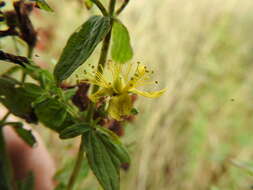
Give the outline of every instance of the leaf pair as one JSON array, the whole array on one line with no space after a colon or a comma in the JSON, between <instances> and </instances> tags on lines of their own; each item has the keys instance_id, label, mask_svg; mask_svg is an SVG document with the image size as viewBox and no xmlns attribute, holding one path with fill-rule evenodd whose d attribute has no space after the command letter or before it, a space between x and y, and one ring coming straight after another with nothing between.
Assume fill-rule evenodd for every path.
<instances>
[{"instance_id":1,"label":"leaf pair","mask_svg":"<svg viewBox=\"0 0 253 190\"><path fill-rule=\"evenodd\" d=\"M111 131L107 129L103 128L99 126L95 127L91 127L88 123L79 123L70 126L64 129L60 134L60 138L64 139L71 138L75 137L79 135L83 135L86 154L90 167L100 183L104 190L120 190L120 168L122 164L129 164L130 160L128 153L124 146L121 143L117 135L116 135Z\"/></svg>"},{"instance_id":2,"label":"leaf pair","mask_svg":"<svg viewBox=\"0 0 253 190\"><path fill-rule=\"evenodd\" d=\"M106 134L98 130L92 130L89 132L84 134L85 142L86 153L87 157L90 167L100 183L104 190L120 190L120 166L123 164L129 163L130 159L128 154L126 150L122 144L111 137L110 134Z\"/></svg>"}]
</instances>

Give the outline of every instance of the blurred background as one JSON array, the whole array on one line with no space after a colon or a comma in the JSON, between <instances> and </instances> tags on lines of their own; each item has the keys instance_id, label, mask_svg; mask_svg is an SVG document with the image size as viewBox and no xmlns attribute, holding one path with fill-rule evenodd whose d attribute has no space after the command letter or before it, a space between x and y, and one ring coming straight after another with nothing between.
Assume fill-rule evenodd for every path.
<instances>
[{"instance_id":1,"label":"blurred background","mask_svg":"<svg viewBox=\"0 0 253 190\"><path fill-rule=\"evenodd\" d=\"M122 190L248 190L252 189L253 181L251 174L253 170L253 102L253 4L252 0L131 0L129 5L120 17L124 24L128 27L135 53L133 61L141 61L155 70L155 77L160 83L161 88L168 87L167 93L158 99L152 100L140 97L137 104L140 113L136 121L126 126L125 133L123 140L128 147L132 157L132 164L128 170L122 172ZM59 56L70 34L92 14L97 12L95 8L88 12L80 0L63 0L59 1L47 0L56 12L50 13L39 11L33 13L33 18L40 37L39 43L35 52L35 60L45 68L52 69ZM57 136L47 129L36 126L48 145L50 151L59 167L66 171L70 169L70 160L75 157L78 145L74 140L60 141ZM86 179L81 181L77 189L92 190L98 189L98 185L91 172L82 172ZM96 62L98 57L98 50L88 62ZM58 177L67 179L64 175L59 173ZM10 51L14 49L10 46Z\"/></svg>"}]
</instances>

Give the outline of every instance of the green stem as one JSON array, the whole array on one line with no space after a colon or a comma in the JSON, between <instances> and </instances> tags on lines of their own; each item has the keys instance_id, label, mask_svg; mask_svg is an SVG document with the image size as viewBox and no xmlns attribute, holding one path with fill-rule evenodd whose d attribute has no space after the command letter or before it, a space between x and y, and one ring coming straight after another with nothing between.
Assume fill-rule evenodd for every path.
<instances>
[{"instance_id":1,"label":"green stem","mask_svg":"<svg viewBox=\"0 0 253 190\"><path fill-rule=\"evenodd\" d=\"M112 16L113 16L115 10L116 0L110 0L109 7L109 15Z\"/></svg>"},{"instance_id":2,"label":"green stem","mask_svg":"<svg viewBox=\"0 0 253 190\"><path fill-rule=\"evenodd\" d=\"M116 11L116 15L119 15L126 7L130 1L131 0L124 0L123 4L122 4L118 10Z\"/></svg>"},{"instance_id":3,"label":"green stem","mask_svg":"<svg viewBox=\"0 0 253 190\"><path fill-rule=\"evenodd\" d=\"M78 175L80 171L81 165L83 160L84 148L84 136L82 136L82 138L79 150L77 159L72 173L68 183L67 190L72 190L77 179ZM103 43L100 56L98 63L98 70L100 71L102 65L103 68L105 64L107 59L110 44L111 36L111 29L110 29L103 42ZM113 22L113 16L115 8L116 0L110 0L109 7L109 15L111 18L111 25ZM88 111L88 116L90 120L93 118L94 109L95 109L94 105L93 104L89 106ZM92 91L94 92L98 90L98 87L96 86L95 85Z\"/></svg>"},{"instance_id":4,"label":"green stem","mask_svg":"<svg viewBox=\"0 0 253 190\"><path fill-rule=\"evenodd\" d=\"M104 16L108 16L108 12L107 11L103 5L99 0L91 0L100 10Z\"/></svg>"},{"instance_id":5,"label":"green stem","mask_svg":"<svg viewBox=\"0 0 253 190\"><path fill-rule=\"evenodd\" d=\"M66 190L72 190L73 188L79 173L81 168L82 163L84 156L84 147L85 149L84 142L84 136L82 136L80 145L78 154L76 162L72 173L68 183L67 188Z\"/></svg>"},{"instance_id":6,"label":"green stem","mask_svg":"<svg viewBox=\"0 0 253 190\"><path fill-rule=\"evenodd\" d=\"M101 50L100 57L98 63L98 71L102 73L102 69L105 65L107 58L110 45L111 38L112 28L110 30L103 41L102 49ZM109 14L111 18L111 25L113 25L113 18L112 18L114 13L116 2L116 0L111 0L109 6ZM98 86L94 86L93 90L92 91L93 93L97 91L99 87Z\"/></svg>"}]
</instances>

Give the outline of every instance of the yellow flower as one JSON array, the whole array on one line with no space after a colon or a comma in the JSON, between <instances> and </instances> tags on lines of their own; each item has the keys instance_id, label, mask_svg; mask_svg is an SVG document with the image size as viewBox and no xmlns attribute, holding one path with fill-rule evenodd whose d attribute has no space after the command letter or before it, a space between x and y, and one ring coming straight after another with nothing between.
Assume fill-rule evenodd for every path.
<instances>
[{"instance_id":1,"label":"yellow flower","mask_svg":"<svg viewBox=\"0 0 253 190\"><path fill-rule=\"evenodd\" d=\"M153 71L148 70L146 66L138 62L137 64L130 63L128 64L120 64L114 63L110 61L105 68L100 67L96 72L94 66L89 65L93 70L90 72L84 71L86 76L85 82L99 86L101 88L96 92L89 96L90 100L96 103L102 97L110 97L109 101L108 112L111 117L117 120L121 120L123 116L127 116L130 115L133 105L130 94L136 94L151 98L155 98L160 96L166 91L164 89L157 91L151 92L141 91L136 88L138 87L150 84L157 84L157 81L154 82L150 81Z\"/></svg>"}]
</instances>

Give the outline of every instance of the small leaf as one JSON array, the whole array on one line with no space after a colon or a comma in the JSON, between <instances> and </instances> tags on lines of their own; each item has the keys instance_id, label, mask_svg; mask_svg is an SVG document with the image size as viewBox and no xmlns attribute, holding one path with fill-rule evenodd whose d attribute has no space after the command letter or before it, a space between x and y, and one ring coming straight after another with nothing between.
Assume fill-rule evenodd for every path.
<instances>
[{"instance_id":1,"label":"small leaf","mask_svg":"<svg viewBox=\"0 0 253 190\"><path fill-rule=\"evenodd\" d=\"M90 167L100 183L104 190L120 190L120 185L119 181L120 179L120 175L119 171L121 164L129 160L127 155L124 154L120 146L116 143L110 138L106 135L98 131L90 131L84 134L86 152Z\"/></svg>"},{"instance_id":2,"label":"small leaf","mask_svg":"<svg viewBox=\"0 0 253 190\"><path fill-rule=\"evenodd\" d=\"M45 0L29 0L32 1L36 2L36 4L39 8L49 12L53 12L53 10L48 4Z\"/></svg>"},{"instance_id":3,"label":"small leaf","mask_svg":"<svg viewBox=\"0 0 253 190\"><path fill-rule=\"evenodd\" d=\"M8 125L13 126L15 131L20 138L25 141L28 145L32 147L33 146L35 145L36 141L36 140L31 131L31 130L26 129L24 128L22 123L20 122L7 122L3 124L3 126Z\"/></svg>"},{"instance_id":4,"label":"small leaf","mask_svg":"<svg viewBox=\"0 0 253 190\"><path fill-rule=\"evenodd\" d=\"M124 63L132 59L133 55L133 50L131 45L129 33L127 29L119 20L115 20L113 24L112 33L112 42L111 55L113 60L120 63Z\"/></svg>"},{"instance_id":5,"label":"small leaf","mask_svg":"<svg viewBox=\"0 0 253 190\"><path fill-rule=\"evenodd\" d=\"M86 132L90 130L91 128L89 124L87 123L77 123L79 124L74 124L68 127L61 131L60 136L61 139L66 139L75 137L81 135Z\"/></svg>"},{"instance_id":6,"label":"small leaf","mask_svg":"<svg viewBox=\"0 0 253 190\"><path fill-rule=\"evenodd\" d=\"M33 147L35 145L36 141L36 140L31 131L32 130L28 130L20 127L16 127L14 128L19 137L21 137L29 146Z\"/></svg>"},{"instance_id":7,"label":"small leaf","mask_svg":"<svg viewBox=\"0 0 253 190\"><path fill-rule=\"evenodd\" d=\"M111 27L110 22L110 17L94 16L87 21L75 32L71 35L69 39L55 68L54 73L55 77L59 82L67 78L80 66L87 60L94 50L100 41L106 36L109 31Z\"/></svg>"}]
</instances>

